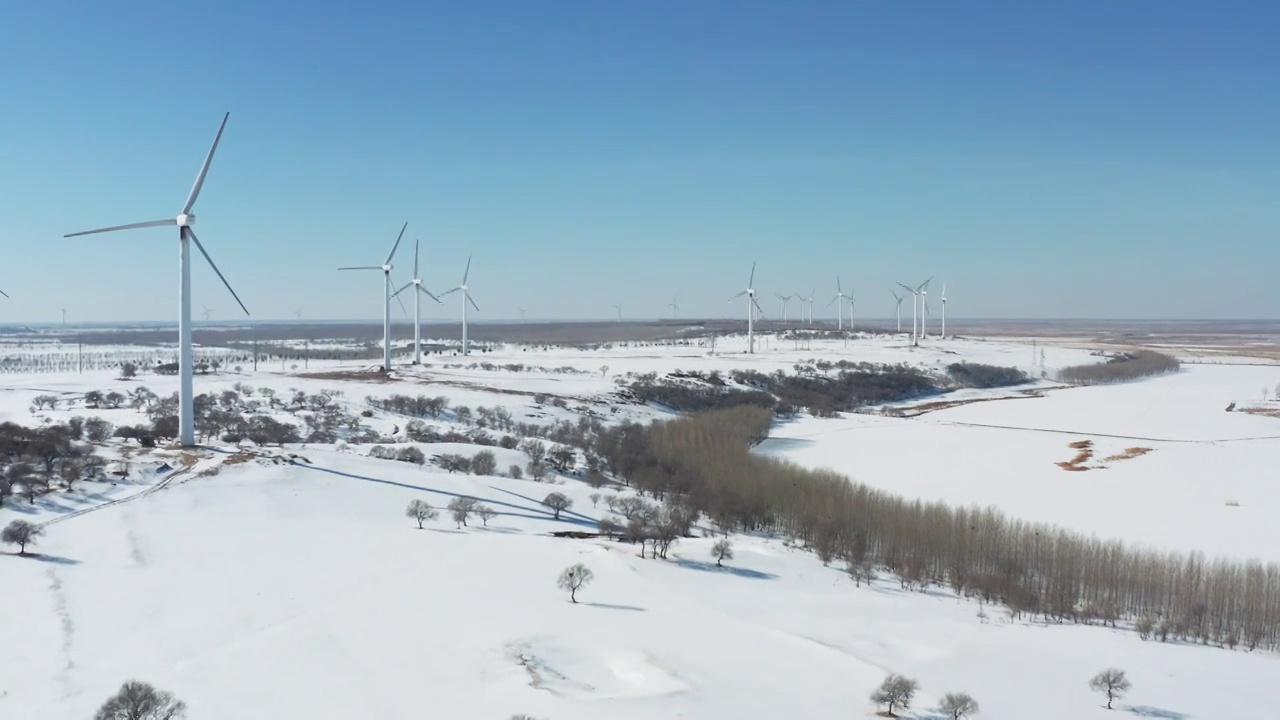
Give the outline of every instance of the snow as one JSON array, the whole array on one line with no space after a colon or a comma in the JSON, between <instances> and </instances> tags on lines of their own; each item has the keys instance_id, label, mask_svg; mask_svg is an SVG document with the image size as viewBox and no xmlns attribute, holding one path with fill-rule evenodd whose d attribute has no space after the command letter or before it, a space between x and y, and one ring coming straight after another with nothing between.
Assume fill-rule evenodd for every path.
<instances>
[{"instance_id":1,"label":"snow","mask_svg":"<svg viewBox=\"0 0 1280 720\"><path fill-rule=\"evenodd\" d=\"M945 692L968 691L982 703L982 718L1073 720L1130 716L1191 719L1270 717L1280 700L1276 655L1143 640L1130 630L1010 620L998 606L985 608L944 591L906 592L888 578L868 588L778 538L733 536L735 558L716 568L709 536L680 540L667 560L640 559L632 544L552 537L552 530L592 529L609 511L578 478L549 483L456 474L366 456L368 445L196 453L133 450L128 482L90 483L32 506L9 502L0 519L54 520L31 558L0 556L6 611L0 620L0 717L83 720L127 678L144 679L185 699L192 719L507 718L518 712L552 720L871 716L870 691L891 671L920 680L914 717L924 718ZM909 496L996 505L1009 514L1165 548L1280 559L1280 514L1268 470L1279 456L1280 419L1223 411L1228 402L1255 400L1273 368L1195 365L1178 374L1123 386L1062 389L1040 382L1045 396L1004 399L1010 391L970 391L945 398L983 401L905 418L861 414L781 422L759 451L848 472L853 479ZM1032 367L1029 345L960 339L909 351L899 339L865 337L849 344L818 343L801 350L775 340L770 351L744 356L742 339L719 339L715 357L705 348L656 346L587 350L498 349L473 360L591 371L583 374L469 369L457 358L397 370L393 383L322 379L272 372L199 376L197 392L222 391L239 382L286 391L336 389L350 412L363 408L365 395L447 395L453 405L506 405L518 422L576 418L587 405L610 420L667 417L655 407L605 411L618 378L627 373L790 368L808 358L943 364L957 359ZM120 425L142 421L132 409L29 411L34 395L148 387L162 396L176 389L176 378L149 376L127 382L98 372L3 376L0 419L32 424L97 413ZM1135 687L1110 714L1085 682L1108 665L1126 669ZM442 508L456 495L474 496L500 514L458 529ZM563 569L581 561L596 575L573 602L554 583ZM1076 454L1067 443L1092 438L1098 469L1069 473L1054 464ZM414 498L442 509L421 531L403 509ZM1049 367L1087 361L1087 350L1045 347ZM555 490L575 503L557 522L538 501ZM475 454L476 445L420 444L424 452ZM406 419L379 412L365 421L386 433ZM1102 460L1134 445L1154 449L1130 460ZM523 458L517 451L492 449L501 469ZM569 399L567 409L534 402L537 392ZM311 373L358 366L312 363Z\"/></svg>"}]
</instances>

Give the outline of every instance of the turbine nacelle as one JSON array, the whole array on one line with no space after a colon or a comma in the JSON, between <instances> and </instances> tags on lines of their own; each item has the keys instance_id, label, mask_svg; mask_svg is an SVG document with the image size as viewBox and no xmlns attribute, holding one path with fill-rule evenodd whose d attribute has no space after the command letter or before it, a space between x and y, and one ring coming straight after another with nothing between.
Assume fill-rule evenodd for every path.
<instances>
[{"instance_id":1,"label":"turbine nacelle","mask_svg":"<svg viewBox=\"0 0 1280 720\"><path fill-rule=\"evenodd\" d=\"M388 273L393 269L393 265L389 264L384 264L381 266L381 270L386 273Z\"/></svg>"},{"instance_id":2,"label":"turbine nacelle","mask_svg":"<svg viewBox=\"0 0 1280 720\"><path fill-rule=\"evenodd\" d=\"M191 227L194 223L197 217L192 213L185 213L179 214L176 219L176 225L180 227L187 228Z\"/></svg>"}]
</instances>

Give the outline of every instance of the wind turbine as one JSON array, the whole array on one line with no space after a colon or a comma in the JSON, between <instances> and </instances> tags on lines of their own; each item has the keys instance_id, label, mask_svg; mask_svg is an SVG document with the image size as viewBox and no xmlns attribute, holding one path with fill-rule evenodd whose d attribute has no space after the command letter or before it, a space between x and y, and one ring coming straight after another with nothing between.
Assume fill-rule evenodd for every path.
<instances>
[{"instance_id":1,"label":"wind turbine","mask_svg":"<svg viewBox=\"0 0 1280 720\"><path fill-rule=\"evenodd\" d=\"M302 311L299 307L299 309L295 310L294 314L297 322L301 322L302 315Z\"/></svg>"},{"instance_id":2,"label":"wind turbine","mask_svg":"<svg viewBox=\"0 0 1280 720\"><path fill-rule=\"evenodd\" d=\"M672 316L673 320L678 318L678 314L679 308L677 298L673 295L673 301L668 305L672 310L673 315Z\"/></svg>"},{"instance_id":3,"label":"wind turbine","mask_svg":"<svg viewBox=\"0 0 1280 720\"><path fill-rule=\"evenodd\" d=\"M912 336L913 345L918 345L917 324L917 302L923 295L926 287L932 279L931 277L915 288L910 287L900 282L897 284L913 295ZM923 322L920 322L921 328L923 330Z\"/></svg>"},{"instance_id":4,"label":"wind turbine","mask_svg":"<svg viewBox=\"0 0 1280 720\"><path fill-rule=\"evenodd\" d=\"M828 303L828 307L833 303L837 303L838 313L838 329L843 330L843 309L844 303L847 297L843 292L840 279L837 277L838 294Z\"/></svg>"},{"instance_id":5,"label":"wind turbine","mask_svg":"<svg viewBox=\"0 0 1280 720\"><path fill-rule=\"evenodd\" d=\"M619 303L613 305L617 312L617 322L622 323L622 305Z\"/></svg>"},{"instance_id":6,"label":"wind turbine","mask_svg":"<svg viewBox=\"0 0 1280 720\"><path fill-rule=\"evenodd\" d=\"M203 310L204 320L209 323L210 319L212 310L207 306L203 306ZM65 309L64 312L65 315Z\"/></svg>"},{"instance_id":7,"label":"wind turbine","mask_svg":"<svg viewBox=\"0 0 1280 720\"><path fill-rule=\"evenodd\" d=\"M905 299L905 295L901 296L897 295L894 291L890 290L891 294L896 299L896 332L901 333L901 302Z\"/></svg>"},{"instance_id":8,"label":"wind turbine","mask_svg":"<svg viewBox=\"0 0 1280 720\"><path fill-rule=\"evenodd\" d=\"M420 240L415 240L414 270L412 279L393 294L397 297L403 292L411 287L416 288L414 295L414 365L421 365L421 333L420 300L421 295L425 294L438 303L442 303L439 298L429 292L422 284L422 280L419 273L419 252Z\"/></svg>"},{"instance_id":9,"label":"wind turbine","mask_svg":"<svg viewBox=\"0 0 1280 720\"><path fill-rule=\"evenodd\" d=\"M389 254L383 264L376 266L359 266L339 267L339 271L360 270L379 270L384 274L383 287L383 321L384 337L383 370L388 373L391 369L391 337L390 304L392 296L392 282L390 274L393 268L392 261L407 227L407 220L403 226ZM400 300L402 309L403 304Z\"/></svg>"},{"instance_id":10,"label":"wind turbine","mask_svg":"<svg viewBox=\"0 0 1280 720\"><path fill-rule=\"evenodd\" d=\"M468 278L471 261L471 255L469 255L463 279L461 285L441 294L441 296L447 295L458 291L462 291L464 299L463 304L462 331L462 349L463 355L469 355L468 324L468 303L479 313L479 308L474 302L469 294Z\"/></svg>"},{"instance_id":11,"label":"wind turbine","mask_svg":"<svg viewBox=\"0 0 1280 720\"><path fill-rule=\"evenodd\" d=\"M816 288L812 288L809 296L807 297L801 296L803 303L807 304L808 310L808 323L812 326L814 319L814 302L816 295Z\"/></svg>"},{"instance_id":12,"label":"wind turbine","mask_svg":"<svg viewBox=\"0 0 1280 720\"><path fill-rule=\"evenodd\" d=\"M780 300L780 315L783 323L787 322L787 307L791 299L796 296L790 295L785 296L775 292L775 296Z\"/></svg>"},{"instance_id":13,"label":"wind turbine","mask_svg":"<svg viewBox=\"0 0 1280 720\"><path fill-rule=\"evenodd\" d=\"M940 299L942 304L942 313L941 317L942 323L942 338L946 339L946 305L947 301L946 294L946 283L944 283Z\"/></svg>"},{"instance_id":14,"label":"wind turbine","mask_svg":"<svg viewBox=\"0 0 1280 720\"><path fill-rule=\"evenodd\" d=\"M179 438L182 446L195 445L194 417L193 368L191 302L191 275L190 246L192 242L248 316L247 310L196 236L192 228L197 217L192 212L229 117L226 113L182 210L175 219L155 220L68 234L67 237L138 228L177 226L179 230L180 261L179 368L180 379L179 398Z\"/></svg>"},{"instance_id":15,"label":"wind turbine","mask_svg":"<svg viewBox=\"0 0 1280 720\"><path fill-rule=\"evenodd\" d=\"M754 353L754 316L755 310L760 309L759 305L755 298L754 281L754 272L756 267L756 263L754 260L747 289L731 297L729 301L745 296L747 297L748 345L748 353Z\"/></svg>"},{"instance_id":16,"label":"wind turbine","mask_svg":"<svg viewBox=\"0 0 1280 720\"><path fill-rule=\"evenodd\" d=\"M853 287L847 299L850 307L850 330L855 332L855 324L854 322L856 306L856 301Z\"/></svg>"}]
</instances>

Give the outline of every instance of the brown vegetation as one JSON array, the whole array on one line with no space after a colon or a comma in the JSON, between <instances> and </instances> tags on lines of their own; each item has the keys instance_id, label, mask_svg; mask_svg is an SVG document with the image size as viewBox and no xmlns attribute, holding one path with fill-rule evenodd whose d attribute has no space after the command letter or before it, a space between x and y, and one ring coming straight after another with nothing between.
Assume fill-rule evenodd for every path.
<instances>
[{"instance_id":1,"label":"brown vegetation","mask_svg":"<svg viewBox=\"0 0 1280 720\"><path fill-rule=\"evenodd\" d=\"M1114 462L1142 456L1152 451L1152 448L1142 447L1131 447L1125 449L1123 452L1106 457L1103 461L1110 462Z\"/></svg>"},{"instance_id":2,"label":"brown vegetation","mask_svg":"<svg viewBox=\"0 0 1280 720\"><path fill-rule=\"evenodd\" d=\"M1065 461L1054 463L1058 466L1065 470L1072 471L1085 471L1093 469L1084 464L1094 457L1092 447L1094 443L1090 440L1080 440L1068 444L1069 448L1077 450L1077 454L1069 461Z\"/></svg>"},{"instance_id":3,"label":"brown vegetation","mask_svg":"<svg viewBox=\"0 0 1280 720\"><path fill-rule=\"evenodd\" d=\"M1058 379L1063 382L1080 385L1111 384L1123 382L1175 372L1180 369L1180 363L1176 358L1150 350L1143 349L1111 356L1106 362L1072 366L1064 368L1058 372Z\"/></svg>"},{"instance_id":4,"label":"brown vegetation","mask_svg":"<svg viewBox=\"0 0 1280 720\"><path fill-rule=\"evenodd\" d=\"M1268 649L1280 649L1280 564L1206 558L1197 552L1189 555L1136 548L1047 525L1011 519L994 508L952 507L942 503L905 499L855 483L835 472L809 469L750 452L750 446L765 437L773 416L765 409L743 406L651 425L627 424L602 431L594 446L610 471L642 493L708 516L718 528L785 534L813 550L824 563L841 558L853 569L876 565L896 574L904 590L948 584L956 594L1006 604L1015 617L1025 613L1062 621L1115 623L1124 618L1160 618L1157 637Z\"/></svg>"}]
</instances>

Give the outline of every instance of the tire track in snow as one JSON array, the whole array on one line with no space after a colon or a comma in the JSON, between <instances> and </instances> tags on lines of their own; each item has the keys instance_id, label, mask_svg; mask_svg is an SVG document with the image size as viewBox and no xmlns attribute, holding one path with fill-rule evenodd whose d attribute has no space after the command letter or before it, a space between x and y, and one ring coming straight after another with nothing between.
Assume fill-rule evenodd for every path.
<instances>
[{"instance_id":1,"label":"tire track in snow","mask_svg":"<svg viewBox=\"0 0 1280 720\"><path fill-rule=\"evenodd\" d=\"M62 685L64 698L73 695L75 690L71 680L71 673L75 667L72 651L74 636L74 623L68 608L65 593L62 586L61 578L56 569L50 568L45 572L50 582L49 588L53 596L53 610L59 621L61 637L60 650L62 662L62 666L56 677L57 681Z\"/></svg>"}]
</instances>

